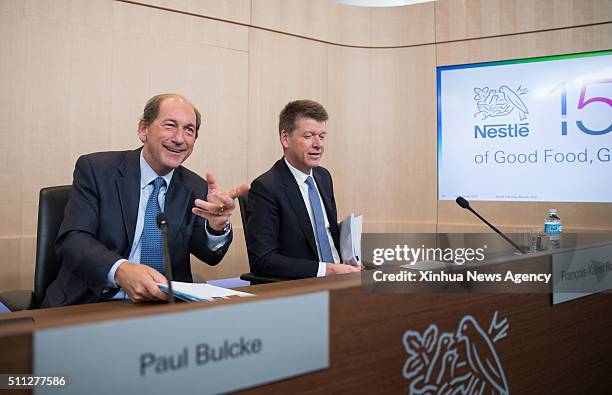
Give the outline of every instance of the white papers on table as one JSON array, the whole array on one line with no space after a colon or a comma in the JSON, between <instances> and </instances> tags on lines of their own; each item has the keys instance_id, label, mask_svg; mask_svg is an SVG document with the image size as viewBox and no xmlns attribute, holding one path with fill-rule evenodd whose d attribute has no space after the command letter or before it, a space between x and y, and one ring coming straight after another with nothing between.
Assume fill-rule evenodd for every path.
<instances>
[{"instance_id":1,"label":"white papers on table","mask_svg":"<svg viewBox=\"0 0 612 395\"><path fill-rule=\"evenodd\" d=\"M352 213L344 219L340 224L340 246L343 262L356 266L361 266L361 239L363 223L363 215L356 216Z\"/></svg>"},{"instance_id":2,"label":"white papers on table","mask_svg":"<svg viewBox=\"0 0 612 395\"><path fill-rule=\"evenodd\" d=\"M233 297L242 297L253 296L253 294L220 287L204 283L189 283L172 281L173 292L175 297L187 301L209 301L221 299L227 299ZM158 283L158 286L163 292L168 293L168 289L167 284Z\"/></svg>"}]
</instances>

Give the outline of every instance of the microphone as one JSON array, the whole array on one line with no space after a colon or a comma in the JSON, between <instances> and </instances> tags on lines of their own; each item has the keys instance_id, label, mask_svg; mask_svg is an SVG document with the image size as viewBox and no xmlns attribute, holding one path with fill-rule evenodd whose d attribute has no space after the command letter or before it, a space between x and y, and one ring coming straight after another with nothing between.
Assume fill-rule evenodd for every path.
<instances>
[{"instance_id":1,"label":"microphone","mask_svg":"<svg viewBox=\"0 0 612 395\"><path fill-rule=\"evenodd\" d=\"M523 254L526 254L526 252L503 233L481 216L473 209L470 206L469 201L464 198L460 196L456 198L456 203L461 207L470 211L497 233L505 240L509 243L520 252Z\"/></svg>"},{"instance_id":2,"label":"microphone","mask_svg":"<svg viewBox=\"0 0 612 395\"><path fill-rule=\"evenodd\" d=\"M175 302L172 286L172 282L173 278L171 260L169 252L167 231L168 225L168 221L167 216L163 213L159 213L156 218L157 225L161 231L163 243L164 265L164 271L167 279L168 291L169 298L168 301L170 304Z\"/></svg>"}]
</instances>

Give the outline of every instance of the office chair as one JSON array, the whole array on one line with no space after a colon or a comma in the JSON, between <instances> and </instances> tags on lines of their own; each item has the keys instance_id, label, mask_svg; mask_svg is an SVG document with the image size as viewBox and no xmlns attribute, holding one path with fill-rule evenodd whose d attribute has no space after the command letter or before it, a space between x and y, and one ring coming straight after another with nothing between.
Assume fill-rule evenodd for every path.
<instances>
[{"instance_id":1,"label":"office chair","mask_svg":"<svg viewBox=\"0 0 612 395\"><path fill-rule=\"evenodd\" d=\"M247 225L251 212L251 208L248 204L248 192L238 197L238 199L245 238L246 242L247 232ZM259 276L249 272L250 273L245 273L240 276L240 279L244 281L249 281L253 285L270 283L282 281L290 279L274 277L263 276Z\"/></svg>"},{"instance_id":2,"label":"office chair","mask_svg":"<svg viewBox=\"0 0 612 395\"><path fill-rule=\"evenodd\" d=\"M44 298L47 288L56 278L60 268L60 264L55 253L54 244L61 224L63 220L65 207L69 199L69 195L72 187L68 185L44 188L40 190L39 201L35 269L34 290L17 290L0 293L0 300L10 311L16 311L39 308Z\"/></svg>"},{"instance_id":3,"label":"office chair","mask_svg":"<svg viewBox=\"0 0 612 395\"><path fill-rule=\"evenodd\" d=\"M248 193L250 192L247 192L242 195L238 196L238 200L241 216L245 238L246 241L247 233L247 223L251 213L250 209L248 206Z\"/></svg>"}]
</instances>

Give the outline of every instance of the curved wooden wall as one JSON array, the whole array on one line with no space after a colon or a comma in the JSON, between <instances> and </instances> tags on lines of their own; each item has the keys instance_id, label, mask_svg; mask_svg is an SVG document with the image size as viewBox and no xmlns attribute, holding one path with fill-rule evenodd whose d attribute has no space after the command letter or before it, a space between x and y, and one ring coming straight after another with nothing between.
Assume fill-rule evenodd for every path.
<instances>
[{"instance_id":1,"label":"curved wooden wall","mask_svg":"<svg viewBox=\"0 0 612 395\"><path fill-rule=\"evenodd\" d=\"M333 171L340 216L353 211L365 214L367 231L390 232L482 229L470 216L449 202L436 201L436 66L608 49L612 48L612 3L606 0L504 0L445 0L411 6L374 9L346 6L323 0L77 0L5 0L0 3L0 148L4 169L0 176L4 189L0 197L0 290L32 286L38 190L44 186L70 183L75 159L86 152L137 147L136 124L146 98L163 91L183 92L200 108L204 117L202 135L186 165L200 174L212 169L226 188L253 179L282 155L276 132L278 112L286 102L300 97L322 101L331 115L325 165ZM540 225L549 203L478 203L483 215L508 230ZM568 229L612 229L612 204L556 204ZM202 278L230 277L248 270L239 213L234 218L235 242L223 263L213 270L194 261L193 270Z\"/></svg>"}]
</instances>

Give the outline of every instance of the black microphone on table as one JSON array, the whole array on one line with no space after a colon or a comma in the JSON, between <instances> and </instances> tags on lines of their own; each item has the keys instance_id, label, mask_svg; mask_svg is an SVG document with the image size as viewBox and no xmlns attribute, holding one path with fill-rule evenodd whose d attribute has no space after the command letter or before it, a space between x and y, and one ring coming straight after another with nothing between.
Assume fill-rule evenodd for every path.
<instances>
[{"instance_id":1,"label":"black microphone on table","mask_svg":"<svg viewBox=\"0 0 612 395\"><path fill-rule=\"evenodd\" d=\"M459 206L470 211L497 233L505 240L509 243L520 252L523 254L527 253L519 246L510 239L503 233L481 216L473 209L470 207L470 203L465 198L461 197L457 197L456 202Z\"/></svg>"},{"instance_id":2,"label":"black microphone on table","mask_svg":"<svg viewBox=\"0 0 612 395\"><path fill-rule=\"evenodd\" d=\"M167 279L168 284L168 303L175 303L174 296L172 286L173 275L172 274L172 267L170 255L169 251L167 230L168 226L168 221L167 216L163 213L159 213L156 218L157 225L161 231L162 237L163 246L164 268L165 275Z\"/></svg>"}]
</instances>

